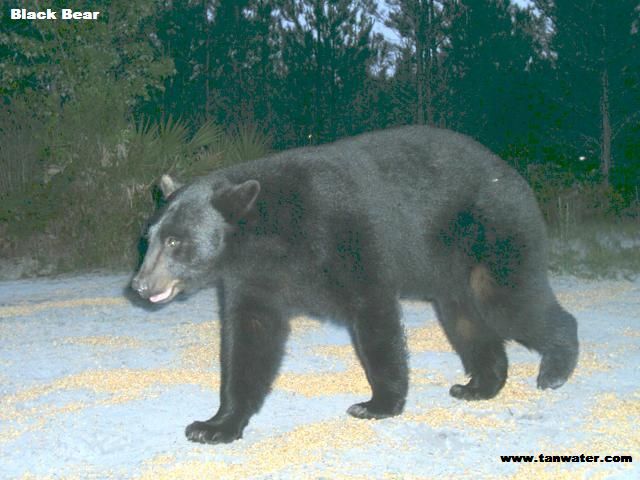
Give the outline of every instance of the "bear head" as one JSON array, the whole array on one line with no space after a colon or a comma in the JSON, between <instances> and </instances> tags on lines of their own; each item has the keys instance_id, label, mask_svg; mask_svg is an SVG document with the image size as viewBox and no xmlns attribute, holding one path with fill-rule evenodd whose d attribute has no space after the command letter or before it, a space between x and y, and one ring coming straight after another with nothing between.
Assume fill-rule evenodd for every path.
<instances>
[{"instance_id":1,"label":"bear head","mask_svg":"<svg viewBox=\"0 0 640 480\"><path fill-rule=\"evenodd\" d=\"M148 247L141 266L131 283L132 288L143 298L154 304L169 303L180 292L198 289L214 280L216 267L224 253L228 234L244 222L252 214L261 185L255 179L232 185L228 180L200 181L183 187L167 175L163 175L159 183L165 202L151 221L147 233Z\"/></svg>"}]
</instances>

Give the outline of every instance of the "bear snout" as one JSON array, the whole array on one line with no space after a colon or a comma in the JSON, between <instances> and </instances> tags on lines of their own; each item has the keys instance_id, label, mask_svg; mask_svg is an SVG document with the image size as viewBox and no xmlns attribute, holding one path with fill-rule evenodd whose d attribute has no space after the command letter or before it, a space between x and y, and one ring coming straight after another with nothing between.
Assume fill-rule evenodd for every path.
<instances>
[{"instance_id":1,"label":"bear snout","mask_svg":"<svg viewBox=\"0 0 640 480\"><path fill-rule=\"evenodd\" d=\"M143 298L148 298L148 294L149 290L148 282L144 279L140 278L137 274L133 279L131 283L131 288L139 294Z\"/></svg>"}]
</instances>

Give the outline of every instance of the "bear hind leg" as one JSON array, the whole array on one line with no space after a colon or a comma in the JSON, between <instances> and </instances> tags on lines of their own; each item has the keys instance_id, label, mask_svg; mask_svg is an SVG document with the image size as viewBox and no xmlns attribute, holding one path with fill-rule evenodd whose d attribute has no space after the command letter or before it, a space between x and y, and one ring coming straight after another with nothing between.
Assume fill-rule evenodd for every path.
<instances>
[{"instance_id":1,"label":"bear hind leg","mask_svg":"<svg viewBox=\"0 0 640 480\"><path fill-rule=\"evenodd\" d=\"M457 384L452 386L449 393L455 398L467 400L476 400L489 399L495 397L503 387L507 379L508 363L503 340L484 323L473 305L471 301L465 303L450 299L436 302L436 308L437 316L450 342L460 357L466 374L470 376L469 382L465 385Z\"/></svg>"},{"instance_id":2,"label":"bear hind leg","mask_svg":"<svg viewBox=\"0 0 640 480\"><path fill-rule=\"evenodd\" d=\"M535 350L542 355L537 382L539 389L558 388L566 382L575 368L578 357L577 323L574 317L559 305L546 279L533 276L518 283L516 288L501 289L494 283L486 281L481 283L491 287L484 290L478 288L478 273L472 270L471 286L483 319L503 338L516 340L527 348Z\"/></svg>"}]
</instances>

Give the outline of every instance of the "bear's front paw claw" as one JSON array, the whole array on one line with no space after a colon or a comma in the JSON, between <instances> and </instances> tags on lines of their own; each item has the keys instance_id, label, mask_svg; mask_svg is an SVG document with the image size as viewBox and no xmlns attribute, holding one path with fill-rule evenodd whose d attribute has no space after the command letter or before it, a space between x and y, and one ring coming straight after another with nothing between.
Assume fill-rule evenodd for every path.
<instances>
[{"instance_id":1,"label":"bear's front paw claw","mask_svg":"<svg viewBox=\"0 0 640 480\"><path fill-rule=\"evenodd\" d=\"M404 402L401 402L397 405L391 408L387 408L375 407L371 401L352 405L347 411L347 413L356 418L365 419L380 419L399 415L402 411Z\"/></svg>"},{"instance_id":2,"label":"bear's front paw claw","mask_svg":"<svg viewBox=\"0 0 640 480\"><path fill-rule=\"evenodd\" d=\"M363 418L361 419L373 418L366 406L362 404L354 404L348 408L347 413L356 418Z\"/></svg>"},{"instance_id":3,"label":"bear's front paw claw","mask_svg":"<svg viewBox=\"0 0 640 480\"><path fill-rule=\"evenodd\" d=\"M232 429L226 429L221 425L215 425L205 422L195 421L186 428L185 433L187 439L194 442L206 444L229 443L241 437L241 433L234 433Z\"/></svg>"},{"instance_id":4,"label":"bear's front paw claw","mask_svg":"<svg viewBox=\"0 0 640 480\"><path fill-rule=\"evenodd\" d=\"M478 386L473 382L466 385L456 384L451 387L449 392L452 397L464 400L487 400L496 396L501 387L497 387L493 385L485 386Z\"/></svg>"}]
</instances>

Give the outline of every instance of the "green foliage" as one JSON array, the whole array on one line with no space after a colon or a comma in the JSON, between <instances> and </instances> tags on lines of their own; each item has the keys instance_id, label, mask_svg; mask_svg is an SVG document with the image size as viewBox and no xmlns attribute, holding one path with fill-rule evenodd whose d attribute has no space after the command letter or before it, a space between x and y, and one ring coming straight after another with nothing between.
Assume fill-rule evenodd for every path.
<instances>
[{"instance_id":1,"label":"green foliage","mask_svg":"<svg viewBox=\"0 0 640 480\"><path fill-rule=\"evenodd\" d=\"M78 9L92 6L102 11L101 21L10 21L8 8L2 8L0 23L4 27L0 31L0 83L3 87L1 93L7 97L25 96L41 115L48 117L60 115L60 105L71 103L106 103L113 107L128 108L138 99L148 97L150 90L161 87L163 78L172 72L172 60L162 56L149 39L151 19L159 0L139 0L134 2L119 2L55 1L46 6L56 9L62 7ZM27 1L21 6L38 11L39 2Z\"/></svg>"},{"instance_id":2,"label":"green foliage","mask_svg":"<svg viewBox=\"0 0 640 480\"><path fill-rule=\"evenodd\" d=\"M564 231L552 229L552 245L550 263L551 270L557 273L568 274L591 278L632 278L640 273L640 241L637 235L640 225L637 220L626 219L613 222L609 219L591 219Z\"/></svg>"},{"instance_id":3,"label":"green foliage","mask_svg":"<svg viewBox=\"0 0 640 480\"><path fill-rule=\"evenodd\" d=\"M169 117L165 122L153 123L149 120L141 120L131 131L127 131L122 146L127 150L127 159L122 163L124 175L149 183L158 177L158 173L174 173L180 175L188 174L192 169L194 160L204 149L220 147L224 134L222 128L210 122L204 123L191 134L192 127L184 121L176 121Z\"/></svg>"},{"instance_id":4,"label":"green foliage","mask_svg":"<svg viewBox=\"0 0 640 480\"><path fill-rule=\"evenodd\" d=\"M393 81L393 99L405 116L402 122L435 125L444 125L451 113L447 107L447 93L449 80L447 75L445 61L447 57L445 46L449 41L447 26L456 18L454 3L440 0L391 0L387 2L390 8L389 17L385 25L397 31L404 41L398 51L397 72Z\"/></svg>"},{"instance_id":5,"label":"green foliage","mask_svg":"<svg viewBox=\"0 0 640 480\"><path fill-rule=\"evenodd\" d=\"M520 141L524 135L529 135L534 123L530 105L536 101L532 96L536 91L532 84L531 63L535 57L536 42L528 30L529 17L506 1L467 0L450 4L448 14L451 21L448 31L449 40L446 50L445 67L448 73L447 100L450 114L448 124L455 129L469 134L497 151L512 143Z\"/></svg>"},{"instance_id":6,"label":"green foliage","mask_svg":"<svg viewBox=\"0 0 640 480\"><path fill-rule=\"evenodd\" d=\"M312 143L321 143L354 133L354 119L359 91L366 82L367 70L375 57L371 47L372 16L375 12L375 4L369 0L341 0L333 2L312 0L282 2L282 23L279 29L282 45L282 67L286 74L286 88L281 92L282 96L279 112L289 129L287 133L297 144L306 143L310 137Z\"/></svg>"},{"instance_id":7,"label":"green foliage","mask_svg":"<svg viewBox=\"0 0 640 480\"><path fill-rule=\"evenodd\" d=\"M5 128L0 132L5 145L0 152L0 170L7 170L4 183L10 183L1 195L0 223L10 240L3 245L16 253L30 251L36 241L37 249L64 263L70 257L86 266L105 263L109 251L115 257L123 248L108 244L101 235L119 221L116 216L128 210L121 204L127 197L117 191L123 186L109 184L114 179L109 174L113 164L120 165L113 149L129 124L128 115L137 99L146 98L152 90L161 88L163 78L172 72L172 62L158 51L149 37L149 25L155 10L156 0L132 2L51 2L49 8L100 9L101 21L14 21L9 19L9 8L2 8L0 39L0 93L7 105L0 121L3 126L22 118L22 125ZM38 10L39 2L23 2L27 9ZM109 203L98 204L96 198ZM18 179L16 171L23 172Z\"/></svg>"},{"instance_id":8,"label":"green foliage","mask_svg":"<svg viewBox=\"0 0 640 480\"><path fill-rule=\"evenodd\" d=\"M137 260L136 244L146 220L155 207L151 191L162 173L172 173L185 180L211 169L264 155L269 147L265 137L248 128L244 129L236 136L228 136L218 125L208 122L196 128L187 122L170 119L155 124L147 120L123 128L111 143L80 142L65 146L66 164L47 171L29 172L22 177L17 177L18 170L11 168L12 176L4 175L0 179L12 189L1 196L0 229L9 240L0 243L0 253L28 256L35 250L45 269L58 271L104 267L132 267ZM12 153L20 146L10 144L0 149L0 166L16 160ZM33 151L27 162L38 164L43 152ZM26 141L25 136L33 131L25 131L16 139ZM0 142L5 131L10 135L16 131L1 130ZM34 124L35 136L42 135ZM120 124L126 124L122 118Z\"/></svg>"},{"instance_id":9,"label":"green foliage","mask_svg":"<svg viewBox=\"0 0 640 480\"><path fill-rule=\"evenodd\" d=\"M196 129L184 121L169 120L156 124L143 122L122 132L121 141L103 151L100 166L96 168L82 181L69 184L59 197L66 206L64 219L57 218L55 224L57 238L71 238L75 244L81 247L82 256L69 258L69 264L75 266L110 266L127 262L135 262L136 244L144 223L154 208L152 189L162 173L171 173L185 179L210 168L206 160L213 157L223 144L226 148L241 143L232 138L226 138L221 127L207 122Z\"/></svg>"},{"instance_id":10,"label":"green foliage","mask_svg":"<svg viewBox=\"0 0 640 480\"><path fill-rule=\"evenodd\" d=\"M550 163L535 165L530 165L527 172L527 177L536 194L538 201L548 223L560 233L565 232L574 227L593 220L604 222L608 219L616 219L633 218L638 216L638 199L632 196L626 196L611 186L599 182L597 177L580 179L574 174L563 169L559 165Z\"/></svg>"},{"instance_id":11,"label":"green foliage","mask_svg":"<svg viewBox=\"0 0 640 480\"><path fill-rule=\"evenodd\" d=\"M225 143L222 155L223 160L222 164L227 165L257 159L263 156L267 153L270 143L270 139L255 127L242 126L238 130L232 141Z\"/></svg>"},{"instance_id":12,"label":"green foliage","mask_svg":"<svg viewBox=\"0 0 640 480\"><path fill-rule=\"evenodd\" d=\"M548 137L552 142L568 144L581 151L582 155L588 154L597 159L605 181L613 181L618 188L629 189L640 183L640 172L637 167L639 150L634 146L634 155L627 154L640 119L638 112L640 103L640 62L639 39L640 11L637 0L621 0L614 2L603 0L567 0L560 2L537 0L536 4L553 28L549 41L549 51L553 53L553 65L545 84L553 109L553 116L548 129Z\"/></svg>"},{"instance_id":13,"label":"green foliage","mask_svg":"<svg viewBox=\"0 0 640 480\"><path fill-rule=\"evenodd\" d=\"M34 178L45 175L38 160L39 153L44 147L42 140L38 135L43 129L42 122L34 115L24 109L8 106L0 106L0 221L7 221L14 209L7 204L7 197L12 196L17 198L29 190Z\"/></svg>"}]
</instances>

